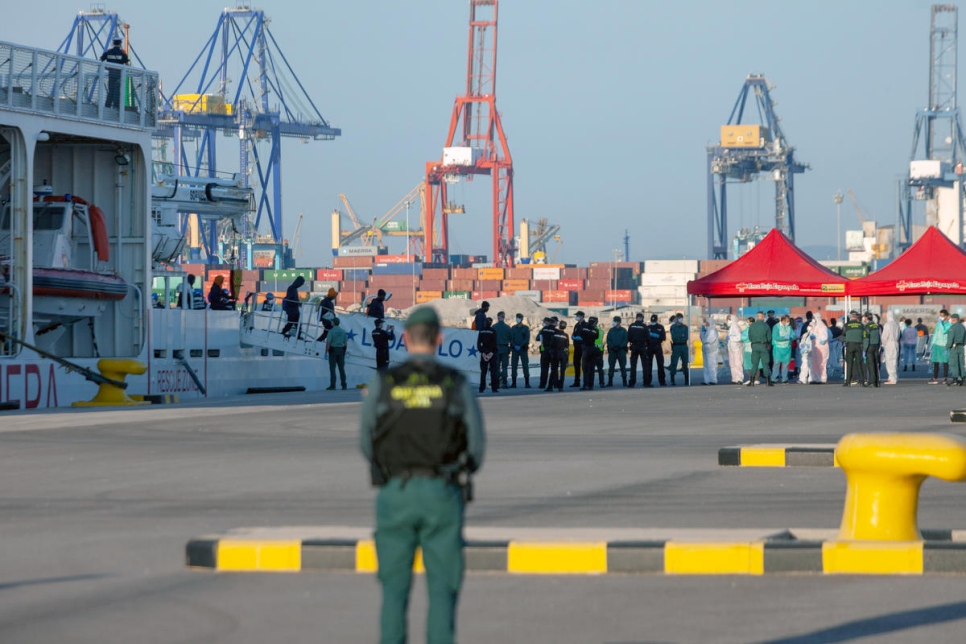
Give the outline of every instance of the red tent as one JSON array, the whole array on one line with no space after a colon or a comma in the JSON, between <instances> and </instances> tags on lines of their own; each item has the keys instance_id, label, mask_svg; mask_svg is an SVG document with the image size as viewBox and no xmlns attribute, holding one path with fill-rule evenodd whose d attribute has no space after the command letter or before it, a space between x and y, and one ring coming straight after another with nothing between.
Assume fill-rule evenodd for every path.
<instances>
[{"instance_id":1,"label":"red tent","mask_svg":"<svg viewBox=\"0 0 966 644\"><path fill-rule=\"evenodd\" d=\"M918 240L901 255L885 267L863 278L853 281L849 286L849 293L854 296L939 294L943 293L966 294L966 254L935 227L931 225Z\"/></svg>"},{"instance_id":2,"label":"red tent","mask_svg":"<svg viewBox=\"0 0 966 644\"><path fill-rule=\"evenodd\" d=\"M718 297L749 297L772 296L813 297L841 297L846 295L846 286L850 281L820 264L805 254L777 229L773 229L762 241L740 258L724 268L704 277L688 282L687 289L689 294Z\"/></svg>"}]
</instances>

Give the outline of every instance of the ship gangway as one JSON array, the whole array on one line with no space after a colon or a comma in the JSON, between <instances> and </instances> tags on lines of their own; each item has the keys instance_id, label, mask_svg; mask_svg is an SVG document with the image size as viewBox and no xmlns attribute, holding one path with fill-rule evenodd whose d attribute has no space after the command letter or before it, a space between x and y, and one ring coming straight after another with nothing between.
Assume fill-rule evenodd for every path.
<instances>
[{"instance_id":1,"label":"ship gangway","mask_svg":"<svg viewBox=\"0 0 966 644\"><path fill-rule=\"evenodd\" d=\"M301 304L300 318L297 324L286 333L282 333L288 322L288 315L282 310L263 311L243 309L240 318L240 341L242 345L271 350L277 354L290 354L325 359L325 340L319 340L325 330L319 319L319 302L306 302Z\"/></svg>"}]
</instances>

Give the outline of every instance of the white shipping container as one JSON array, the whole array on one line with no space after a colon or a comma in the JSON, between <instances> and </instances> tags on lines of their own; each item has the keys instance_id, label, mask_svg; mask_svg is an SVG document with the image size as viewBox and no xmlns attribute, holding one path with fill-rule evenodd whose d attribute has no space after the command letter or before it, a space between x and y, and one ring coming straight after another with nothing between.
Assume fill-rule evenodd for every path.
<instances>
[{"instance_id":1,"label":"white shipping container","mask_svg":"<svg viewBox=\"0 0 966 644\"><path fill-rule=\"evenodd\" d=\"M691 273L642 273L640 277L640 286L685 286L690 281L695 279L695 275Z\"/></svg>"},{"instance_id":2,"label":"white shipping container","mask_svg":"<svg viewBox=\"0 0 966 644\"><path fill-rule=\"evenodd\" d=\"M480 156L481 150L476 148L466 147L446 147L443 151L443 165L471 166L475 164L477 160Z\"/></svg>"},{"instance_id":3,"label":"white shipping container","mask_svg":"<svg viewBox=\"0 0 966 644\"><path fill-rule=\"evenodd\" d=\"M532 268L532 280L553 280L555 281L560 279L560 268Z\"/></svg>"},{"instance_id":4,"label":"white shipping container","mask_svg":"<svg viewBox=\"0 0 966 644\"><path fill-rule=\"evenodd\" d=\"M526 298L534 302L539 303L542 301L542 293L538 290L523 290L519 291L515 291L514 295L517 296Z\"/></svg>"},{"instance_id":5,"label":"white shipping container","mask_svg":"<svg viewBox=\"0 0 966 644\"><path fill-rule=\"evenodd\" d=\"M915 160L910 162L910 179L939 178L943 175L942 161L938 160Z\"/></svg>"},{"instance_id":6,"label":"white shipping container","mask_svg":"<svg viewBox=\"0 0 966 644\"><path fill-rule=\"evenodd\" d=\"M641 286L637 289L642 298L674 298L687 299L687 290L686 286Z\"/></svg>"},{"instance_id":7,"label":"white shipping container","mask_svg":"<svg viewBox=\"0 0 966 644\"><path fill-rule=\"evenodd\" d=\"M371 247L355 246L343 246L339 248L339 256L377 256L377 249L375 246Z\"/></svg>"},{"instance_id":8,"label":"white shipping container","mask_svg":"<svg viewBox=\"0 0 966 644\"><path fill-rule=\"evenodd\" d=\"M647 273L688 273L695 274L699 271L698 260L646 260L644 263L644 271Z\"/></svg>"},{"instance_id":9,"label":"white shipping container","mask_svg":"<svg viewBox=\"0 0 966 644\"><path fill-rule=\"evenodd\" d=\"M679 309L683 310L687 305L687 299L677 299L671 298L667 299L657 298L641 298L639 305L642 309L649 310L656 307L664 307L670 309ZM659 322L667 326L668 322L667 317L659 314Z\"/></svg>"}]
</instances>

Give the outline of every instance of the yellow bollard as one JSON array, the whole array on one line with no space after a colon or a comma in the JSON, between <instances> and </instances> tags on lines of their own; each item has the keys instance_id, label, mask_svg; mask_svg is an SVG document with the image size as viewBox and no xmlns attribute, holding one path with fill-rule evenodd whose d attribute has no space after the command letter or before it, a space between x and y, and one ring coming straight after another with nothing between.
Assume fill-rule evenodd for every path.
<instances>
[{"instance_id":1,"label":"yellow bollard","mask_svg":"<svg viewBox=\"0 0 966 644\"><path fill-rule=\"evenodd\" d=\"M693 368L703 368L703 353L702 348L703 344L700 340L696 340L692 342L694 349L693 348L694 354L692 361L690 365Z\"/></svg>"},{"instance_id":2,"label":"yellow bollard","mask_svg":"<svg viewBox=\"0 0 966 644\"><path fill-rule=\"evenodd\" d=\"M125 390L109 383L100 383L97 394L89 401L80 401L72 403L73 406L127 406L150 405L150 402L134 400L126 394ZM115 381L124 382L127 374L138 375L146 373L147 367L144 363L131 359L100 359L97 364L97 368L102 376Z\"/></svg>"},{"instance_id":3,"label":"yellow bollard","mask_svg":"<svg viewBox=\"0 0 966 644\"><path fill-rule=\"evenodd\" d=\"M572 343L571 343L568 350L568 365L565 370L565 377L572 377L575 375L574 354L574 347Z\"/></svg>"},{"instance_id":4,"label":"yellow bollard","mask_svg":"<svg viewBox=\"0 0 966 644\"><path fill-rule=\"evenodd\" d=\"M848 434L840 440L835 451L835 458L847 476L847 490L839 540L912 541L922 539L917 522L918 496L921 485L927 477L932 476L949 481L966 481L966 439L953 434L929 434L898 433L894 434Z\"/></svg>"}]
</instances>

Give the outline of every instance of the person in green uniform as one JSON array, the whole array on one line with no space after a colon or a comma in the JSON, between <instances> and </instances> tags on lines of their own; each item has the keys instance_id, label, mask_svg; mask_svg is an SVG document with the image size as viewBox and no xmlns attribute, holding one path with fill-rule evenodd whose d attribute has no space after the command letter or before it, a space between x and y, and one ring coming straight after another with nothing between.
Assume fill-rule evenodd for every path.
<instances>
[{"instance_id":1,"label":"person in green uniform","mask_svg":"<svg viewBox=\"0 0 966 644\"><path fill-rule=\"evenodd\" d=\"M612 387L614 378L615 365L619 365L620 372L624 387L627 387L626 360L626 356L628 348L628 331L621 324L621 320L620 316L614 316L612 324L612 328L607 331L606 337L606 341L608 353L608 387Z\"/></svg>"},{"instance_id":2,"label":"person in green uniform","mask_svg":"<svg viewBox=\"0 0 966 644\"><path fill-rule=\"evenodd\" d=\"M938 376L939 372L939 366L943 365L943 383L947 383L949 368L948 352L946 348L946 336L951 325L949 312L945 309L941 309L939 313L934 331L930 337L930 358L933 368L933 376L928 384L939 384Z\"/></svg>"},{"instance_id":3,"label":"person in green uniform","mask_svg":"<svg viewBox=\"0 0 966 644\"><path fill-rule=\"evenodd\" d=\"M741 332L741 337L743 345L743 368L748 374L748 379L742 384L749 384L751 377L751 365L752 349L751 342L748 336L749 329L756 319L752 317L748 317Z\"/></svg>"},{"instance_id":4,"label":"person in green uniform","mask_svg":"<svg viewBox=\"0 0 966 644\"><path fill-rule=\"evenodd\" d=\"M505 313L501 310L497 315L497 322L491 326L496 336L497 348L497 365L500 384L501 388L508 388L508 369L510 357L511 343L511 328L505 321Z\"/></svg>"},{"instance_id":5,"label":"person in green uniform","mask_svg":"<svg viewBox=\"0 0 966 644\"><path fill-rule=\"evenodd\" d=\"M951 325L947 333L946 342L946 347L949 354L948 359L951 381L947 382L947 386L951 386L954 383L962 387L966 376L966 365L964 365L964 344L966 344L966 328L962 323L959 314L953 314L950 319Z\"/></svg>"},{"instance_id":6,"label":"person in green uniform","mask_svg":"<svg viewBox=\"0 0 966 644\"><path fill-rule=\"evenodd\" d=\"M340 320L336 318L332 320L333 328L327 336L325 346L325 351L328 357L330 378L330 385L326 390L334 390L336 381L336 369L338 366L341 382L341 387L343 390L347 389L347 384L345 368L345 357L347 349L348 335L340 326Z\"/></svg>"},{"instance_id":7,"label":"person in green uniform","mask_svg":"<svg viewBox=\"0 0 966 644\"><path fill-rule=\"evenodd\" d=\"M754 386L758 384L759 378L759 369L764 371L767 375L767 386L774 386L768 369L770 346L772 335L772 331L765 320L764 312L759 311L753 324L749 327L748 336L752 346L751 371L748 386Z\"/></svg>"},{"instance_id":8,"label":"person in green uniform","mask_svg":"<svg viewBox=\"0 0 966 644\"><path fill-rule=\"evenodd\" d=\"M876 320L874 315L867 312L864 316L864 321L866 329L866 337L864 342L865 358L865 371L867 379L867 383L875 387L880 387L880 372L881 327Z\"/></svg>"},{"instance_id":9,"label":"person in green uniform","mask_svg":"<svg viewBox=\"0 0 966 644\"><path fill-rule=\"evenodd\" d=\"M853 379L863 386L868 386L864 372L863 363L863 351L866 338L866 330L860 319L858 312L852 311L850 315L850 320L844 325L843 336L845 344L845 381L843 386L849 387Z\"/></svg>"},{"instance_id":10,"label":"person in green uniform","mask_svg":"<svg viewBox=\"0 0 966 644\"><path fill-rule=\"evenodd\" d=\"M675 375L679 367L684 377L684 385L689 385L690 372L689 361L689 332L688 327L684 322L683 315L678 314L674 318L670 327L671 347L671 356L669 369L671 385L676 385ZM649 372L650 368L645 368L645 375ZM649 385L649 380L645 378L645 385ZM646 360L651 361L650 354Z\"/></svg>"},{"instance_id":11,"label":"person in green uniform","mask_svg":"<svg viewBox=\"0 0 966 644\"><path fill-rule=\"evenodd\" d=\"M428 642L455 642L457 603L463 576L463 523L465 502L473 498L466 478L483 464L485 448L484 422L469 381L458 371L434 359L442 340L439 316L429 306L416 309L405 322L404 340L410 354L409 360L377 376L369 384L361 411L359 447L371 466L373 484L379 486L375 510L375 540L379 580L382 586L380 625L382 644L407 642L407 612L416 548L422 548L429 602L426 632Z\"/></svg>"}]
</instances>

